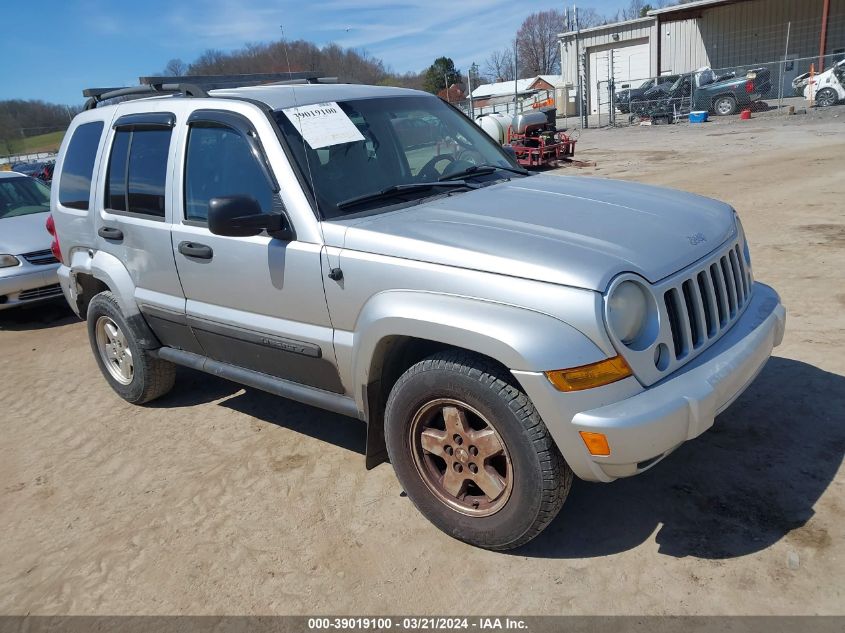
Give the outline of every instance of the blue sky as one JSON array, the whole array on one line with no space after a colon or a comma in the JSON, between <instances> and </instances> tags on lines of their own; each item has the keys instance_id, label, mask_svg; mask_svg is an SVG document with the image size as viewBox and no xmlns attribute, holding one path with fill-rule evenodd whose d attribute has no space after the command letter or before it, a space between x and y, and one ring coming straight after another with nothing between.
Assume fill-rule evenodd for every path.
<instances>
[{"instance_id":1,"label":"blue sky","mask_svg":"<svg viewBox=\"0 0 845 633\"><path fill-rule=\"evenodd\" d=\"M504 46L526 16L536 11L573 5L571 0L331 0L137 0L130 2L119 0L23 0L8 3L3 10L3 31L0 42L0 99L21 98L73 104L82 102L81 89L87 87L137 84L137 77L159 72L169 59L178 57L189 63L206 49L233 50L246 43L279 39L282 24L289 39L306 39L321 45L332 43L365 49L396 71L422 70L438 55L451 56L462 70L475 60L480 65L491 50ZM594 0L577 4L609 13L615 12L626 0Z\"/></svg>"}]
</instances>

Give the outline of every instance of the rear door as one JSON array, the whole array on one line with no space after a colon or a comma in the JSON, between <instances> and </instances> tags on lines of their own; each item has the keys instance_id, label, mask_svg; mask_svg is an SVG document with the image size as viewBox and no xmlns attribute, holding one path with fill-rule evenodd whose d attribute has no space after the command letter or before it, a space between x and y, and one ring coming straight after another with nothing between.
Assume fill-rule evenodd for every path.
<instances>
[{"instance_id":1,"label":"rear door","mask_svg":"<svg viewBox=\"0 0 845 633\"><path fill-rule=\"evenodd\" d=\"M179 280L172 251L170 230L173 213L169 192L172 185L172 150L174 143L173 132L177 116L172 112L156 111L125 114L115 119L106 142L108 147L104 184L98 207L97 244L99 249L112 254L124 264L134 282L136 303L163 344L196 352L201 351L187 325L185 317L185 298Z\"/></svg>"},{"instance_id":2,"label":"rear door","mask_svg":"<svg viewBox=\"0 0 845 633\"><path fill-rule=\"evenodd\" d=\"M180 131L178 197L178 217L174 219L172 248L184 292L189 325L209 358L331 392L342 393L332 342L333 332L325 299L320 259L321 245L294 240L284 241L265 234L251 237L225 237L211 234L207 225L208 201L215 197L245 194L256 199L265 213L285 212L284 196L272 172L254 126L245 115L230 111L196 110Z\"/></svg>"}]
</instances>

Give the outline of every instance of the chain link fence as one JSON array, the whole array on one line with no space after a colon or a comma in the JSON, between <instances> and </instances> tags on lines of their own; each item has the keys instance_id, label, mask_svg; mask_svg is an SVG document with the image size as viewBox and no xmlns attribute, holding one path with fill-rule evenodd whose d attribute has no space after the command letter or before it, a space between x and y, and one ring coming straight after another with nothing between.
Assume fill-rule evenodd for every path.
<instances>
[{"instance_id":1,"label":"chain link fence","mask_svg":"<svg viewBox=\"0 0 845 633\"><path fill-rule=\"evenodd\" d=\"M589 66L590 76L585 91L589 99L588 115L590 127L623 126L642 122L665 123L688 118L691 112L706 112L708 116L732 116L747 110L758 112L834 106L845 103L845 15L830 16L826 34L828 55L813 54L819 47L821 22L810 20L770 25L758 28L706 34L710 45L701 50L673 49L674 58L685 58L687 67L699 59L712 59L714 64L683 72L669 72L657 77L644 76L638 69L648 65L625 54L624 49L614 49L591 56ZM737 65L723 63L733 58L765 58L766 51L777 58Z\"/></svg>"},{"instance_id":2,"label":"chain link fence","mask_svg":"<svg viewBox=\"0 0 845 633\"><path fill-rule=\"evenodd\" d=\"M594 95L591 124L598 127L631 125L645 121L668 123L687 118L691 112L707 112L709 116L727 116L739 114L744 110L761 112L792 108L829 107L845 103L845 53L818 56L797 58L768 63L719 68L704 68L694 72L617 81L611 80L598 81ZM822 72L818 72L821 58L824 62Z\"/></svg>"}]
</instances>

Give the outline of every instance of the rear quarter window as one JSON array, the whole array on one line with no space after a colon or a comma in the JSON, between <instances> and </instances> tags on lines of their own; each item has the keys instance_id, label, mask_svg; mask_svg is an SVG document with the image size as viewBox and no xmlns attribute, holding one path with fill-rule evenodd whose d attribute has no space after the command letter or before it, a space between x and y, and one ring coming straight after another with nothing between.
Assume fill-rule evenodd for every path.
<instances>
[{"instance_id":1,"label":"rear quarter window","mask_svg":"<svg viewBox=\"0 0 845 633\"><path fill-rule=\"evenodd\" d=\"M104 126L102 120L79 125L74 132L65 154L59 188L59 201L61 205L75 209L88 210L91 191L91 186L98 147Z\"/></svg>"}]
</instances>

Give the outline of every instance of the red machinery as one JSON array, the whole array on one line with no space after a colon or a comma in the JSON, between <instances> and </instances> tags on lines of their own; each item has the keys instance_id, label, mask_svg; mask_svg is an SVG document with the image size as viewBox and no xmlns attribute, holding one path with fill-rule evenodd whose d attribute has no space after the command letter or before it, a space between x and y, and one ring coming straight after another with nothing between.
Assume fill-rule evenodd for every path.
<instances>
[{"instance_id":1,"label":"red machinery","mask_svg":"<svg viewBox=\"0 0 845 633\"><path fill-rule=\"evenodd\" d=\"M508 131L508 141L514 152L518 163L525 167L534 167L553 166L560 160L573 157L575 149L575 141L562 131L557 130L554 121L555 110L551 109L544 112L531 112L517 115L513 119L512 124Z\"/></svg>"}]
</instances>

